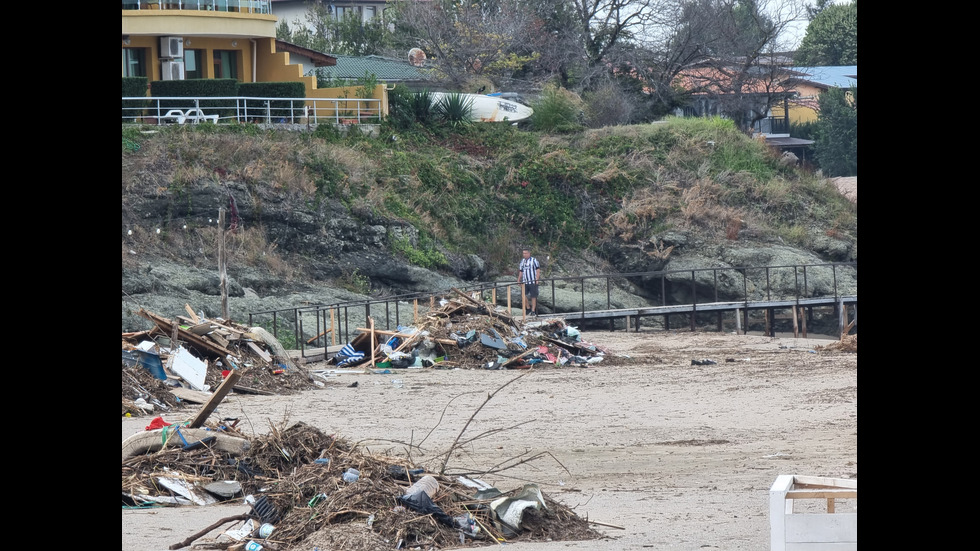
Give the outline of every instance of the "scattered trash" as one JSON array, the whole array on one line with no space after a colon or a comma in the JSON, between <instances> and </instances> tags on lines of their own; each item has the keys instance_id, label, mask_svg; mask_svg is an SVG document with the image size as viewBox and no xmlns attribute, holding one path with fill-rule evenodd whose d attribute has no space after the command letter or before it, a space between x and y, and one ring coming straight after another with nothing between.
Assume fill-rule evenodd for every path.
<instances>
[{"instance_id":1,"label":"scattered trash","mask_svg":"<svg viewBox=\"0 0 980 551\"><path fill-rule=\"evenodd\" d=\"M716 365L717 363L716 361L708 359L701 359L699 360L691 360L691 365Z\"/></svg>"}]
</instances>

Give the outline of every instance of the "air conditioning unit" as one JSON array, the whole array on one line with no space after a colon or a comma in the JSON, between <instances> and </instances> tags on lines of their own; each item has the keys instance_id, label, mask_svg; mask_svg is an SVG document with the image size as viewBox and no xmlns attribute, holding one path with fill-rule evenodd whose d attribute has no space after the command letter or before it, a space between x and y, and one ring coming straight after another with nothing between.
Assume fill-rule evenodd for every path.
<instances>
[{"instance_id":1,"label":"air conditioning unit","mask_svg":"<svg viewBox=\"0 0 980 551\"><path fill-rule=\"evenodd\" d=\"M162 62L162 80L184 80L185 77L184 64L183 60L171 60Z\"/></svg>"},{"instance_id":2,"label":"air conditioning unit","mask_svg":"<svg viewBox=\"0 0 980 551\"><path fill-rule=\"evenodd\" d=\"M183 57L183 37L161 37L160 42L160 57L165 58L176 58Z\"/></svg>"}]
</instances>

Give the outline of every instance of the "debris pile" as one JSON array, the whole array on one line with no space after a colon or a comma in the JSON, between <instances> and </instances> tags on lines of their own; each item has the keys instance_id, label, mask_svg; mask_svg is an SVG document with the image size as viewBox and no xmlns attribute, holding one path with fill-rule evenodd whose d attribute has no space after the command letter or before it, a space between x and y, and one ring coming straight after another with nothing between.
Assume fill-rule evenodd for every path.
<instances>
[{"instance_id":1,"label":"debris pile","mask_svg":"<svg viewBox=\"0 0 980 551\"><path fill-rule=\"evenodd\" d=\"M396 331L385 331L368 328L359 328L360 333L326 363L340 367L366 366L375 369L419 368L526 369L536 365L540 367L591 366L606 358L607 351L596 345L583 341L578 330L560 318L533 318L515 319L499 307L478 300L454 289L457 298L443 299L439 308L431 311L413 327L398 327Z\"/></svg>"},{"instance_id":2,"label":"debris pile","mask_svg":"<svg viewBox=\"0 0 980 551\"><path fill-rule=\"evenodd\" d=\"M278 395L312 389L317 386L307 370L296 365L276 338L260 327L247 327L222 319L208 319L196 314L187 306L189 317L179 316L172 320L141 308L138 314L155 323L154 329L122 334L123 385L122 390L123 415L147 415L170 410L185 401L203 403L233 369L241 375L231 391L242 393Z\"/></svg>"},{"instance_id":3,"label":"debris pile","mask_svg":"<svg viewBox=\"0 0 980 551\"><path fill-rule=\"evenodd\" d=\"M588 522L540 491L536 484L524 484L505 493L474 478L444 476L390 455L368 455L343 439L328 435L302 422L285 429L274 427L266 437L244 440L231 423L208 427L216 439L204 444L184 426L168 425L159 417L148 427L161 426L133 436L123 444L122 495L124 508L241 501L244 513L224 520L222 533L212 535L218 526L208 527L169 548L183 548L211 533L211 542L198 541L197 548L231 548L254 541L271 550L325 548L341 550L364 551L375 549L448 548L466 545L482 546L517 541L552 541L596 539L602 536ZM138 441L154 442L155 452L143 453ZM160 447L161 434L168 443Z\"/></svg>"}]
</instances>

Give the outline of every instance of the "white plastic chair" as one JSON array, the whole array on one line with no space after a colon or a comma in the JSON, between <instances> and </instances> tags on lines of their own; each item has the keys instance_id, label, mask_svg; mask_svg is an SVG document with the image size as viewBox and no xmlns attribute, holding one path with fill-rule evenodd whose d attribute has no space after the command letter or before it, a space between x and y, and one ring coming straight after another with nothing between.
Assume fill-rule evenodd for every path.
<instances>
[{"instance_id":1,"label":"white plastic chair","mask_svg":"<svg viewBox=\"0 0 980 551\"><path fill-rule=\"evenodd\" d=\"M184 112L180 110L171 110L161 117L161 122L175 122L178 124L184 124L187 118Z\"/></svg>"}]
</instances>

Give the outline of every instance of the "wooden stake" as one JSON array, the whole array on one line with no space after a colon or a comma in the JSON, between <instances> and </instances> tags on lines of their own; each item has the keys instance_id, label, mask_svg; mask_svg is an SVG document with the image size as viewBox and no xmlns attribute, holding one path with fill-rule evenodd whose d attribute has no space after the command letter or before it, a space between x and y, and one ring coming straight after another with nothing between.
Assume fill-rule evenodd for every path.
<instances>
[{"instance_id":1,"label":"wooden stake","mask_svg":"<svg viewBox=\"0 0 980 551\"><path fill-rule=\"evenodd\" d=\"M798 329L797 312L795 307L792 307L791 310L792 314L793 330L794 338L798 337Z\"/></svg>"},{"instance_id":2,"label":"wooden stake","mask_svg":"<svg viewBox=\"0 0 980 551\"><path fill-rule=\"evenodd\" d=\"M526 302L526 292L525 283L521 282L522 314L522 320L526 320L526 309L527 311Z\"/></svg>"},{"instance_id":3,"label":"wooden stake","mask_svg":"<svg viewBox=\"0 0 980 551\"><path fill-rule=\"evenodd\" d=\"M807 338L806 317L805 313L805 309L801 306L799 308L800 316L802 327L802 332L803 338Z\"/></svg>"},{"instance_id":4,"label":"wooden stake","mask_svg":"<svg viewBox=\"0 0 980 551\"><path fill-rule=\"evenodd\" d=\"M374 328L374 321L372 317L369 317L370 336L371 356L371 367L374 368L375 366L375 350L376 344Z\"/></svg>"},{"instance_id":5,"label":"wooden stake","mask_svg":"<svg viewBox=\"0 0 980 551\"><path fill-rule=\"evenodd\" d=\"M336 347L337 341L336 336L336 332L332 330L335 328L335 309L330 309L330 316L331 338L331 344Z\"/></svg>"},{"instance_id":6,"label":"wooden stake","mask_svg":"<svg viewBox=\"0 0 980 551\"><path fill-rule=\"evenodd\" d=\"M507 285L507 305L508 313L512 312L511 297L511 286Z\"/></svg>"},{"instance_id":7,"label":"wooden stake","mask_svg":"<svg viewBox=\"0 0 980 551\"><path fill-rule=\"evenodd\" d=\"M740 309L736 308L735 311L736 333L736 334L740 334L742 333L741 324L741 313Z\"/></svg>"},{"instance_id":8,"label":"wooden stake","mask_svg":"<svg viewBox=\"0 0 980 551\"><path fill-rule=\"evenodd\" d=\"M413 324L418 324L419 315L418 310L418 300L417 298L413 300L414 304L414 313Z\"/></svg>"}]
</instances>

